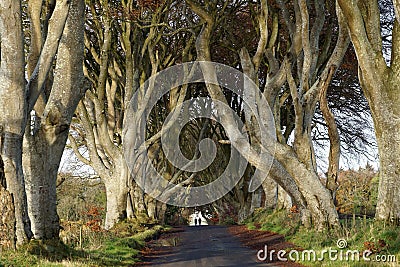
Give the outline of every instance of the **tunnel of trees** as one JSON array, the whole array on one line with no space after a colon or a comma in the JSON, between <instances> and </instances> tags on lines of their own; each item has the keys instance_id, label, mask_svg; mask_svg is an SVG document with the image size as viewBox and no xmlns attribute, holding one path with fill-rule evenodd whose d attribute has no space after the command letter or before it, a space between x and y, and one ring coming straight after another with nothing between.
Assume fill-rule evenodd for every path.
<instances>
[{"instance_id":1,"label":"tunnel of trees","mask_svg":"<svg viewBox=\"0 0 400 267\"><path fill-rule=\"evenodd\" d=\"M164 224L166 215L177 209L147 194L136 182L136 175L147 180L146 171L151 164L167 181L188 188L202 186L214 181L226 168L233 149L247 160L244 175L229 193L208 206L222 218L225 212L234 213L239 223L251 215L255 208L274 209L297 209L304 225L320 230L339 226L339 214L347 208L342 197L338 198L342 162L359 158L373 160L373 150L377 148L379 155L379 186L376 209L372 206L376 219L386 221L400 218L400 187L397 180L400 169L400 112L399 71L400 51L399 2L384 0L379 1L233 0L227 1L175 0L32 0L28 1L2 0L0 4L0 146L0 198L3 222L0 229L14 229L0 239L10 239L9 246L20 245L31 239L50 239L59 236L60 223L57 211L57 177L63 152L67 148L73 150L78 160L92 168L104 184L106 195L105 229L111 229L118 221L144 215ZM142 87L149 78L170 67L193 61L206 61L224 64L245 74L259 89L259 94L241 95L209 82L185 84L172 88L156 102L146 119L144 139L136 132L126 140L127 120L140 127L154 86ZM216 158L208 167L196 173L177 168L168 159L162 145L163 126L170 113L186 101L194 101L200 98L219 101L230 107L244 125L241 129L230 114L220 114L221 123L209 118L190 120L178 135L180 149L187 160L200 158L199 143L206 138L213 140L216 148ZM267 136L260 134L263 122L254 118L264 118L267 108L272 111L275 134ZM146 152L136 151L134 168L129 168L123 151L127 147L140 147L144 144ZM217 73L207 65L201 65L203 74L208 81ZM252 177L256 172L264 182L250 191ZM251 98L258 108L250 110L243 104L244 98ZM190 116L199 111L193 106L182 112ZM270 167L260 153L266 153L273 159ZM239 139L245 130L250 141L245 144ZM131 99L135 94L137 107L131 112ZM274 147L272 152L266 143Z\"/></svg>"}]
</instances>

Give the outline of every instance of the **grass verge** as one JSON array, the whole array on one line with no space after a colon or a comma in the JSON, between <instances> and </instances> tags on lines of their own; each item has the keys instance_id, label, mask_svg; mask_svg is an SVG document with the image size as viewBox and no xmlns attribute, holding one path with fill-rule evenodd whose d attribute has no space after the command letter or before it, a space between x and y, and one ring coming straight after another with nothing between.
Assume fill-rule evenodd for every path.
<instances>
[{"instance_id":1,"label":"grass verge","mask_svg":"<svg viewBox=\"0 0 400 267\"><path fill-rule=\"evenodd\" d=\"M138 226L136 222L126 221L119 224L111 231L99 231L90 235L90 240L86 240L84 243L80 242L80 246L72 244L67 245L58 240L54 240L40 241L34 240L15 251L0 251L0 267L8 267L13 266L17 267L24 266L56 267L63 266L91 267L100 266L130 266L139 261L139 252L144 246L146 241L157 238L165 228L159 225L155 225L143 227Z\"/></svg>"},{"instance_id":2,"label":"grass verge","mask_svg":"<svg viewBox=\"0 0 400 267\"><path fill-rule=\"evenodd\" d=\"M400 266L399 262L400 258L400 228L394 224L389 224L365 218L349 218L340 220L341 226L334 229L330 229L322 232L304 228L301 224L298 214L289 213L285 211L272 211L259 210L245 222L249 229L255 229L269 231L284 235L286 240L305 250L296 252L286 251L284 258L293 259L306 266L318 267L316 266L339 267L348 266L352 267L385 266Z\"/></svg>"}]
</instances>

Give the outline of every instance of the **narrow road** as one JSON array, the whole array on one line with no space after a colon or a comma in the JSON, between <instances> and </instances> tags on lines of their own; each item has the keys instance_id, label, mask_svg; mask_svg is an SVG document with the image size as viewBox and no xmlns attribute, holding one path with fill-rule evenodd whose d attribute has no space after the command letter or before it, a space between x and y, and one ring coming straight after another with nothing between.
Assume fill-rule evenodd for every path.
<instances>
[{"instance_id":1,"label":"narrow road","mask_svg":"<svg viewBox=\"0 0 400 267\"><path fill-rule=\"evenodd\" d=\"M166 253L165 252L150 261L151 266L191 267L202 266L212 267L217 266L276 266L271 264L257 262L256 252L243 246L238 239L230 234L225 226L199 226L197 227L184 227L184 231L179 234L180 240L178 245Z\"/></svg>"}]
</instances>

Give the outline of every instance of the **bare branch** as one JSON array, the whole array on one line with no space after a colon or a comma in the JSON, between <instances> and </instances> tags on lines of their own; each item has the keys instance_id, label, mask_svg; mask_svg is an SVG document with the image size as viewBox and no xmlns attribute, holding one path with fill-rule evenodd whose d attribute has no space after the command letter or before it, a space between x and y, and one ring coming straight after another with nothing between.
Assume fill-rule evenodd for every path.
<instances>
[{"instance_id":1,"label":"bare branch","mask_svg":"<svg viewBox=\"0 0 400 267\"><path fill-rule=\"evenodd\" d=\"M254 71L257 73L259 68L262 57L268 41L268 26L267 28L268 20L268 7L267 0L261 0L261 9L260 14L258 18L259 24L260 36L256 53L253 57Z\"/></svg>"},{"instance_id":2,"label":"bare branch","mask_svg":"<svg viewBox=\"0 0 400 267\"><path fill-rule=\"evenodd\" d=\"M28 112L32 110L39 96L43 90L46 79L49 71L52 66L54 58L57 52L59 44L65 25L69 11L69 0L61 0L56 2L56 5L51 18L49 24L48 34L42 50L37 64L26 86L26 89L28 93Z\"/></svg>"},{"instance_id":3,"label":"bare branch","mask_svg":"<svg viewBox=\"0 0 400 267\"><path fill-rule=\"evenodd\" d=\"M70 142L71 148L73 149L74 153L79 160L85 164L90 166L91 165L91 161L87 159L83 156L79 150L79 148L75 139L75 138L71 136L71 133L68 137L68 138Z\"/></svg>"},{"instance_id":4,"label":"bare branch","mask_svg":"<svg viewBox=\"0 0 400 267\"><path fill-rule=\"evenodd\" d=\"M311 49L309 29L309 17L307 4L307 0L299 0L299 5L301 16L301 25L302 43L304 55L303 60L302 72L300 84L300 94L302 95L303 93L308 91L310 85L309 83L310 73L312 61L312 57L313 57Z\"/></svg>"},{"instance_id":5,"label":"bare branch","mask_svg":"<svg viewBox=\"0 0 400 267\"><path fill-rule=\"evenodd\" d=\"M336 122L333 114L330 109L328 105L327 96L327 92L334 73L336 67L332 65L329 72L328 76L327 81L322 88L320 94L320 109L322 113L327 125L330 144L329 159L329 165L328 169L326 186L330 191L333 196L338 186L337 181L339 171L340 151L340 137Z\"/></svg>"},{"instance_id":6,"label":"bare branch","mask_svg":"<svg viewBox=\"0 0 400 267\"><path fill-rule=\"evenodd\" d=\"M206 10L193 0L186 0L186 2L192 10L196 13L204 20L209 24L213 24L214 19L213 18Z\"/></svg>"}]
</instances>

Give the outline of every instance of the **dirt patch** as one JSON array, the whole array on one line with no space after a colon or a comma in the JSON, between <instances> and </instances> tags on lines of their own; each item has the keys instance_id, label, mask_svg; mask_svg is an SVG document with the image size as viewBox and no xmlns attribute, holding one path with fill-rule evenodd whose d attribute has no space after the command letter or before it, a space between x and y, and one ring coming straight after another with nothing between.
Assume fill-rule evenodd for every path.
<instances>
[{"instance_id":1,"label":"dirt patch","mask_svg":"<svg viewBox=\"0 0 400 267\"><path fill-rule=\"evenodd\" d=\"M284 250L288 251L292 249L303 250L291 243L285 241L284 236L272 232L266 231L254 230L250 230L245 226L231 226L228 230L231 234L239 238L242 243L246 246L252 249L257 251L266 249L265 248L266 245L269 251L276 250L274 251ZM300 267L304 265L298 263L290 262L282 262L277 260L276 253L274 253L273 260L267 262L271 262L278 266L293 267Z\"/></svg>"}]
</instances>

